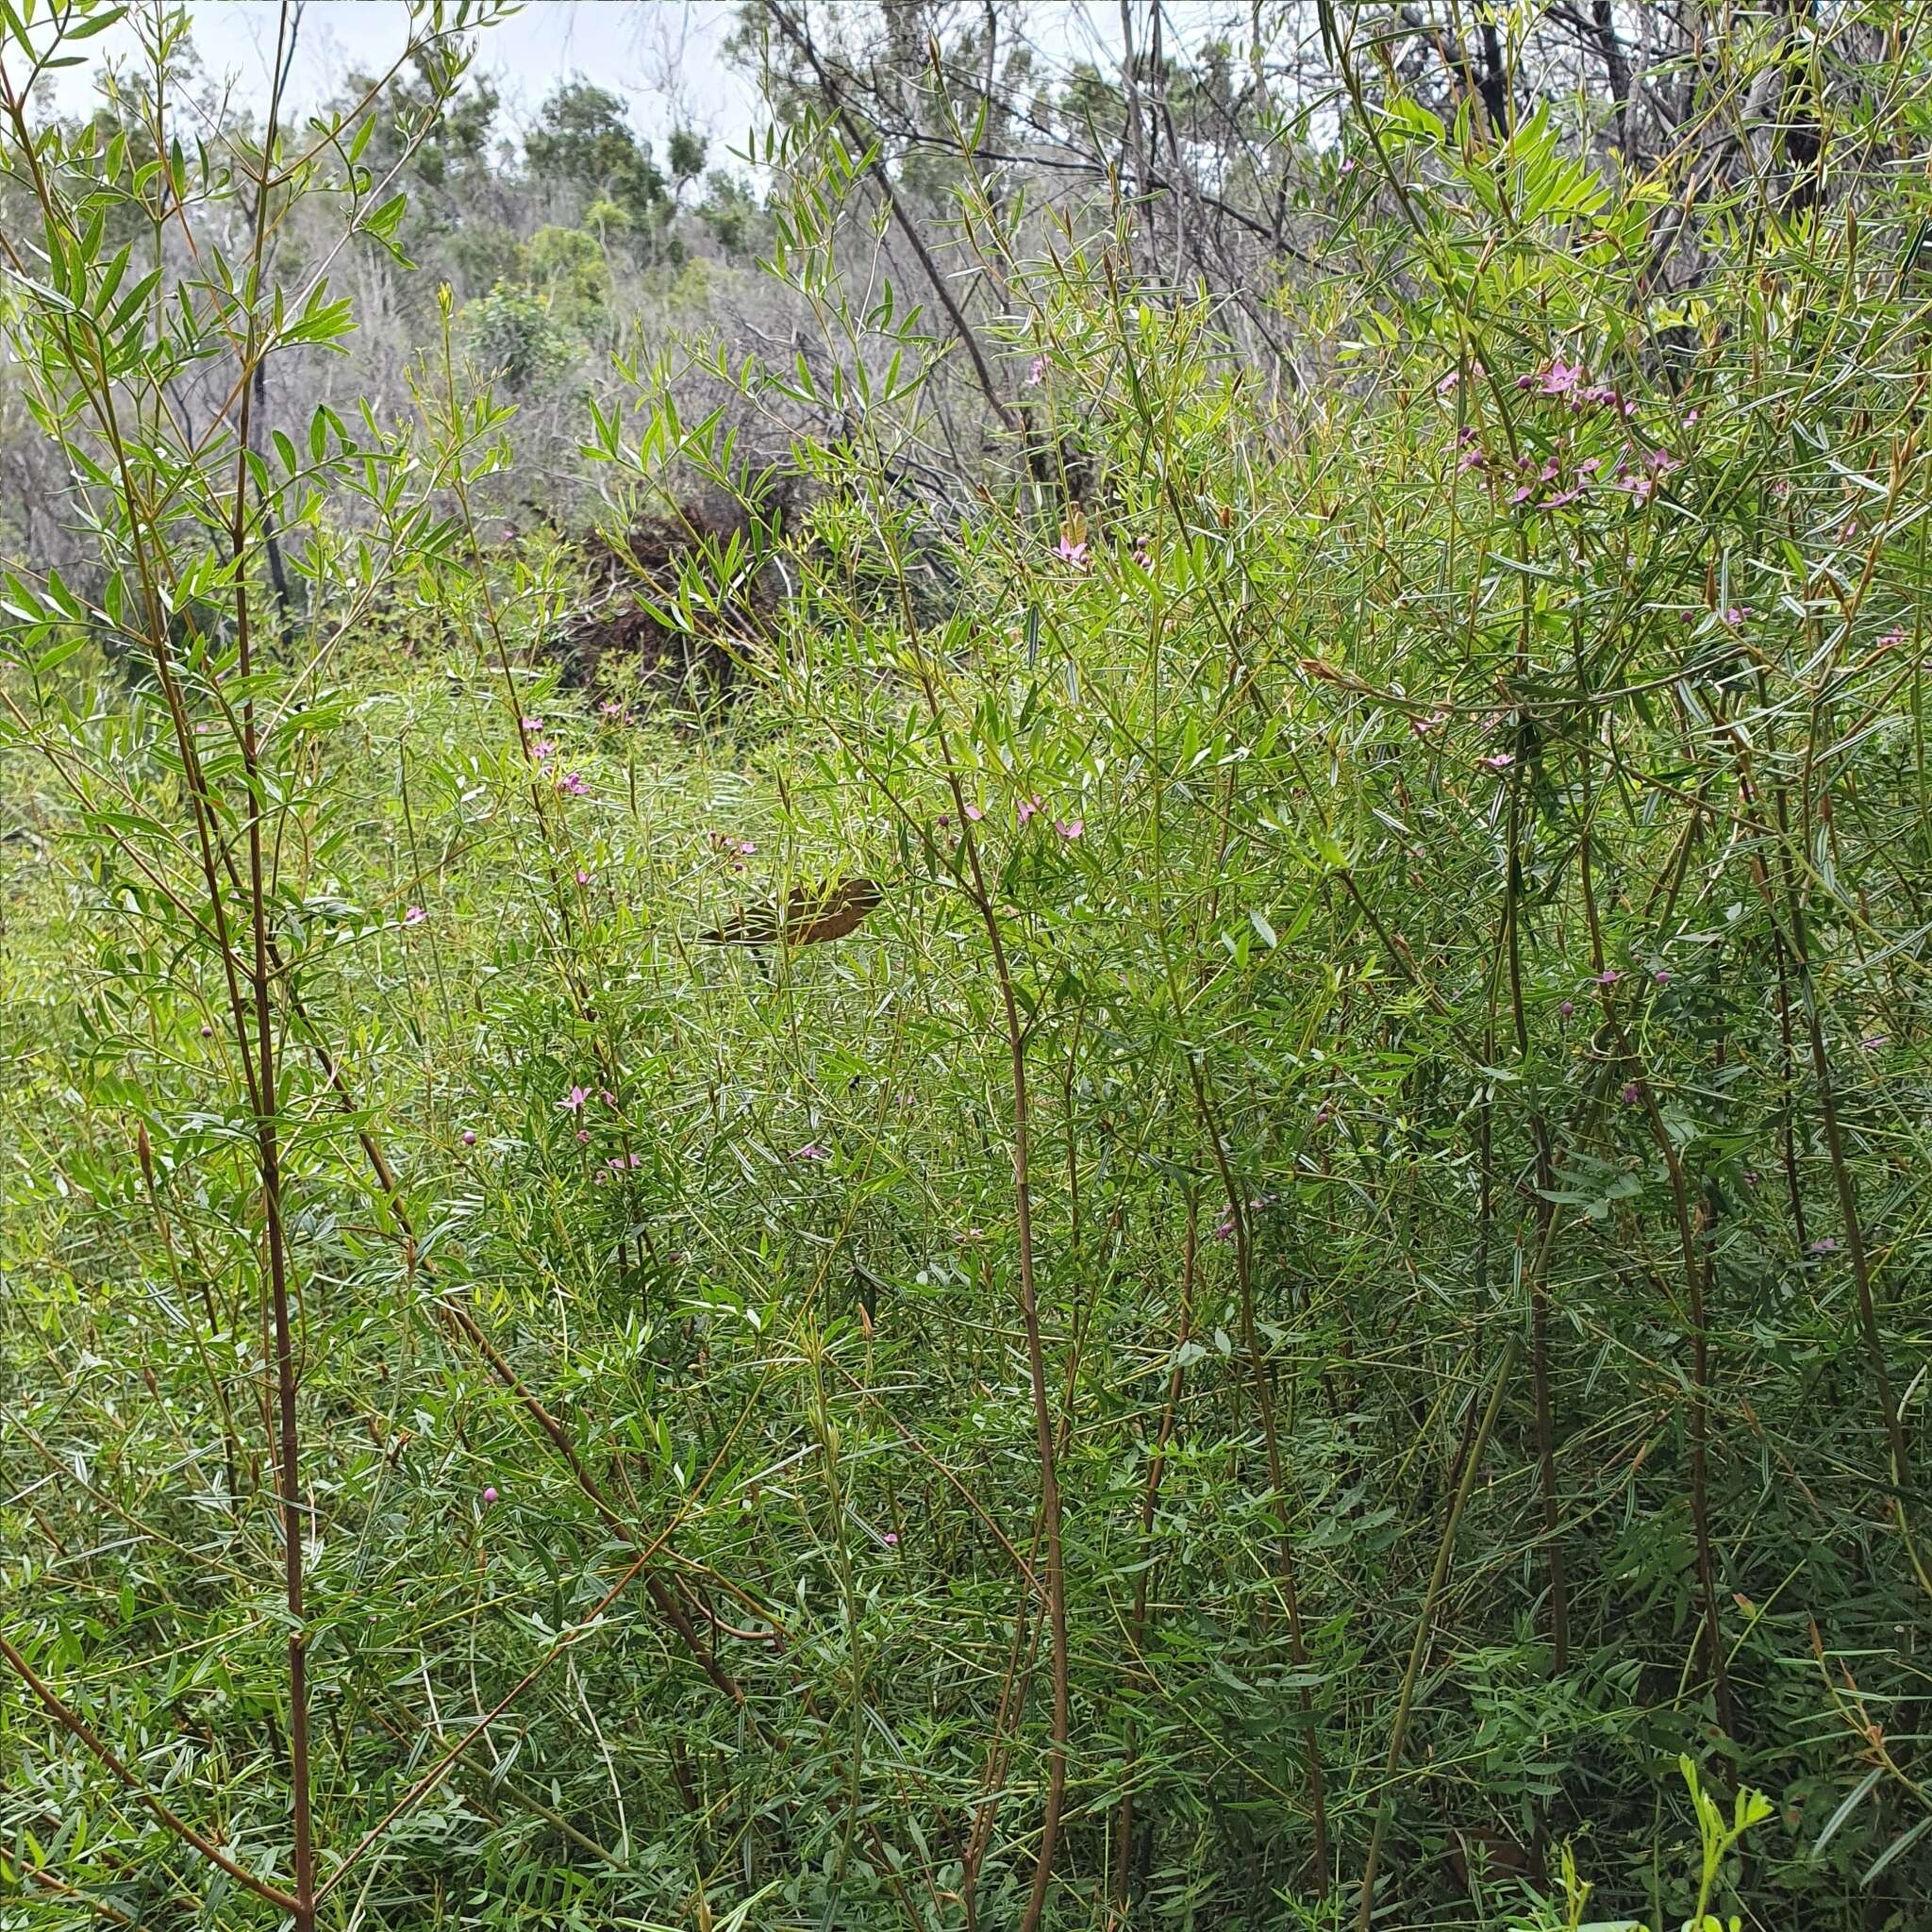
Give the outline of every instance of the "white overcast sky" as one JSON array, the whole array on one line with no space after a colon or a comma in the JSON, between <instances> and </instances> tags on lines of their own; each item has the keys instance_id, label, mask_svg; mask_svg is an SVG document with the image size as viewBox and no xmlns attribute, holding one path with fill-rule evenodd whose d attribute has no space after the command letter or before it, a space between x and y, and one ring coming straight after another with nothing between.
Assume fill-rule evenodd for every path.
<instances>
[{"instance_id":1,"label":"white overcast sky","mask_svg":"<svg viewBox=\"0 0 1932 1932\"><path fill-rule=\"evenodd\" d=\"M479 34L476 68L498 89L508 123L523 126L560 81L582 76L626 98L640 132L658 136L684 119L719 143L714 158L723 161L723 144L740 145L754 120L755 92L723 58L721 49L737 9L726 0L537 0ZM408 38L408 9L402 0L308 0L302 9L289 106L299 113L337 92L348 72L382 73L395 59ZM281 10L277 0L188 0L194 45L209 76L232 82L239 98L265 106ZM50 100L58 111L75 111L90 105L101 63L126 60L136 50L135 30L127 22L72 50L89 57L85 65L50 76Z\"/></svg>"},{"instance_id":2,"label":"white overcast sky","mask_svg":"<svg viewBox=\"0 0 1932 1932\"><path fill-rule=\"evenodd\" d=\"M509 125L523 127L561 80L583 77L625 98L639 133L658 140L675 125L689 125L710 139L713 165L726 163L726 148L741 148L757 119L756 89L722 55L723 44L738 16L734 0L531 0L480 35L476 67L499 91ZM337 92L348 71L383 72L407 42L408 9L402 0L308 0L302 10L289 106L298 113ZM265 107L281 8L276 0L187 0L195 47L209 76L232 82L239 98ZM1027 9L1029 32L1053 63L1096 56L1109 62L1120 42L1117 0L1038 0ZM127 21L72 49L86 60L47 77L45 96L58 112L83 111L92 102L96 71L105 59L125 62L137 48L134 27ZM1229 0L1164 0L1169 28L1191 40L1229 21ZM1145 14L1152 0L1128 0Z\"/></svg>"}]
</instances>

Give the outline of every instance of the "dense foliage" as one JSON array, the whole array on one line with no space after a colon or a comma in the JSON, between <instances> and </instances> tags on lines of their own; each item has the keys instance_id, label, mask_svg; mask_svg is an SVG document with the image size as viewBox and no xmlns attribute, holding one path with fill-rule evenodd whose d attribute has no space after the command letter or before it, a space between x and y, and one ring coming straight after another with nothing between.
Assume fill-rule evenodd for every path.
<instances>
[{"instance_id":1,"label":"dense foliage","mask_svg":"<svg viewBox=\"0 0 1932 1932\"><path fill-rule=\"evenodd\" d=\"M474 290L414 280L400 236L483 165L457 8L421 9L408 58L338 115L188 138L158 83L122 125L40 117L18 63L60 46L25 0L0 0L8 381L60 494L23 525L0 601L0 1927L1010 1927L1914 1925L1932 1877L1924 1733L1932 840L1924 720L1928 342L1926 50L1889 18L1742 10L1609 91L1530 60L1557 16L1457 28L1435 77L1380 8L1277 20L1308 90L1239 86L1229 45L1066 82L1009 69L1003 132L948 79L995 54L948 16L860 81L783 5L746 14L774 104L757 186L715 184L709 207L755 223L780 341L622 334L623 272L689 274L691 139L657 163L594 88L558 95L525 145L554 196ZM530 398L573 425L570 460L613 532L650 518L687 538L632 595L731 676L606 655L584 690L564 677L597 574L569 532L507 531ZM370 259L406 289L421 329L395 386L272 408L264 372L358 348L339 279ZM1126 157L1044 208L992 152L1059 116ZM864 913L824 943L772 943L786 899ZM1233 125L1224 166L1175 126Z\"/></svg>"}]
</instances>

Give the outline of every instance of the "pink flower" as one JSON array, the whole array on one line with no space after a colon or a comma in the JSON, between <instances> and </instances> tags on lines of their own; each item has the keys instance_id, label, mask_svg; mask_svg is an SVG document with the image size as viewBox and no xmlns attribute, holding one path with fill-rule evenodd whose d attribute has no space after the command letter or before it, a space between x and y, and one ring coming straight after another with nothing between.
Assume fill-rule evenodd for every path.
<instances>
[{"instance_id":1,"label":"pink flower","mask_svg":"<svg viewBox=\"0 0 1932 1932\"><path fill-rule=\"evenodd\" d=\"M499 1500L499 1492L494 1486L486 1486L482 1492L482 1499L485 1504L493 1504Z\"/></svg>"},{"instance_id":2,"label":"pink flower","mask_svg":"<svg viewBox=\"0 0 1932 1932\"><path fill-rule=\"evenodd\" d=\"M549 741L540 739L529 746L530 756L540 764L547 759L555 751L555 745Z\"/></svg>"},{"instance_id":3,"label":"pink flower","mask_svg":"<svg viewBox=\"0 0 1932 1932\"><path fill-rule=\"evenodd\" d=\"M899 1541L897 1533L889 1531L883 1534L882 1541L889 1546L895 1546Z\"/></svg>"},{"instance_id":4,"label":"pink flower","mask_svg":"<svg viewBox=\"0 0 1932 1932\"><path fill-rule=\"evenodd\" d=\"M579 1144L589 1144L591 1137L588 1129L579 1128L575 1137Z\"/></svg>"},{"instance_id":5,"label":"pink flower","mask_svg":"<svg viewBox=\"0 0 1932 1932\"><path fill-rule=\"evenodd\" d=\"M1485 452L1477 447L1471 447L1464 450L1458 458L1457 469L1459 474L1483 467L1487 460Z\"/></svg>"},{"instance_id":6,"label":"pink flower","mask_svg":"<svg viewBox=\"0 0 1932 1932\"><path fill-rule=\"evenodd\" d=\"M1414 735L1421 738L1438 729L1447 722L1450 714L1444 710L1437 709L1424 718L1410 718L1409 728Z\"/></svg>"},{"instance_id":7,"label":"pink flower","mask_svg":"<svg viewBox=\"0 0 1932 1932\"><path fill-rule=\"evenodd\" d=\"M1497 771L1507 769L1514 763L1514 754L1507 752L1496 752L1484 757L1478 761L1487 768Z\"/></svg>"},{"instance_id":8,"label":"pink flower","mask_svg":"<svg viewBox=\"0 0 1932 1932\"><path fill-rule=\"evenodd\" d=\"M1596 976L1596 983L1607 988L1617 984L1623 975L1619 970L1612 968L1607 968Z\"/></svg>"},{"instance_id":9,"label":"pink flower","mask_svg":"<svg viewBox=\"0 0 1932 1932\"><path fill-rule=\"evenodd\" d=\"M624 715L624 707L618 700L607 700L601 704L599 708L601 714L607 717L620 717Z\"/></svg>"},{"instance_id":10,"label":"pink flower","mask_svg":"<svg viewBox=\"0 0 1932 1932\"><path fill-rule=\"evenodd\" d=\"M1874 1051L1888 1043L1888 1036L1880 1035L1872 1035L1861 1040L1860 1044L1862 1048L1868 1051Z\"/></svg>"},{"instance_id":11,"label":"pink flower","mask_svg":"<svg viewBox=\"0 0 1932 1932\"><path fill-rule=\"evenodd\" d=\"M1837 1251L1839 1243L1835 1238L1827 1236L1816 1240L1809 1243L1809 1252L1815 1255L1826 1255Z\"/></svg>"},{"instance_id":12,"label":"pink flower","mask_svg":"<svg viewBox=\"0 0 1932 1932\"><path fill-rule=\"evenodd\" d=\"M584 795L589 789L586 781L575 772L569 772L558 782L558 791L571 795Z\"/></svg>"},{"instance_id":13,"label":"pink flower","mask_svg":"<svg viewBox=\"0 0 1932 1932\"><path fill-rule=\"evenodd\" d=\"M1543 374L1540 389L1541 393L1547 395L1566 395L1575 390L1583 380L1585 372L1580 364L1568 364L1558 358L1554 359Z\"/></svg>"},{"instance_id":14,"label":"pink flower","mask_svg":"<svg viewBox=\"0 0 1932 1932\"><path fill-rule=\"evenodd\" d=\"M1459 372L1452 370L1443 375L1436 386L1436 393L1440 396L1446 397L1453 394L1459 385L1460 378Z\"/></svg>"},{"instance_id":15,"label":"pink flower","mask_svg":"<svg viewBox=\"0 0 1932 1932\"><path fill-rule=\"evenodd\" d=\"M1670 969L1663 967L1657 968L1652 975L1655 985L1660 988L1668 987L1671 982L1673 976Z\"/></svg>"},{"instance_id":16,"label":"pink flower","mask_svg":"<svg viewBox=\"0 0 1932 1932\"><path fill-rule=\"evenodd\" d=\"M1574 1014L1574 1008L1572 1001L1566 999L1560 1002L1558 1010L1561 1017L1568 1018Z\"/></svg>"},{"instance_id":17,"label":"pink flower","mask_svg":"<svg viewBox=\"0 0 1932 1932\"><path fill-rule=\"evenodd\" d=\"M541 717L533 716L525 716L520 721L522 728L526 731L541 731L544 723Z\"/></svg>"},{"instance_id":18,"label":"pink flower","mask_svg":"<svg viewBox=\"0 0 1932 1932\"><path fill-rule=\"evenodd\" d=\"M829 1158L828 1151L814 1143L808 1143L792 1153L790 1157L792 1160L809 1161L822 1161Z\"/></svg>"},{"instance_id":19,"label":"pink flower","mask_svg":"<svg viewBox=\"0 0 1932 1932\"><path fill-rule=\"evenodd\" d=\"M1354 172L1357 164L1353 158L1342 160L1338 172L1342 175L1346 175Z\"/></svg>"},{"instance_id":20,"label":"pink flower","mask_svg":"<svg viewBox=\"0 0 1932 1932\"><path fill-rule=\"evenodd\" d=\"M421 907L412 905L406 909L402 924L407 926L412 926L424 923L427 915Z\"/></svg>"},{"instance_id":21,"label":"pink flower","mask_svg":"<svg viewBox=\"0 0 1932 1932\"><path fill-rule=\"evenodd\" d=\"M1084 829L1084 821L1079 819L1056 821L1056 830L1062 840L1074 841L1082 836Z\"/></svg>"},{"instance_id":22,"label":"pink flower","mask_svg":"<svg viewBox=\"0 0 1932 1932\"><path fill-rule=\"evenodd\" d=\"M476 1140L476 1134L474 1129L466 1128L461 1135L462 1143L466 1146L475 1146Z\"/></svg>"},{"instance_id":23,"label":"pink flower","mask_svg":"<svg viewBox=\"0 0 1932 1932\"><path fill-rule=\"evenodd\" d=\"M581 886L587 886L591 881L591 874L587 869L578 868L575 874L576 882Z\"/></svg>"},{"instance_id":24,"label":"pink flower","mask_svg":"<svg viewBox=\"0 0 1932 1932\"><path fill-rule=\"evenodd\" d=\"M975 823L982 821L984 816L983 810L975 805L969 804L964 807L964 816L969 820Z\"/></svg>"},{"instance_id":25,"label":"pink flower","mask_svg":"<svg viewBox=\"0 0 1932 1932\"><path fill-rule=\"evenodd\" d=\"M1057 547L1057 555L1062 559L1077 567L1084 567L1088 559L1089 550L1085 541L1074 541L1063 533Z\"/></svg>"},{"instance_id":26,"label":"pink flower","mask_svg":"<svg viewBox=\"0 0 1932 1932\"><path fill-rule=\"evenodd\" d=\"M1622 1097L1624 1105L1636 1105L1641 1096L1641 1091L1636 1082L1626 1083L1622 1091Z\"/></svg>"},{"instance_id":27,"label":"pink flower","mask_svg":"<svg viewBox=\"0 0 1932 1932\"><path fill-rule=\"evenodd\" d=\"M573 1086L566 1096L556 1104L558 1109L575 1113L581 1111L586 1102L591 1096L591 1090L580 1086Z\"/></svg>"},{"instance_id":28,"label":"pink flower","mask_svg":"<svg viewBox=\"0 0 1932 1932\"><path fill-rule=\"evenodd\" d=\"M1031 387L1040 385L1044 379L1050 365L1049 358L1042 354L1032 358L1025 385Z\"/></svg>"},{"instance_id":29,"label":"pink flower","mask_svg":"<svg viewBox=\"0 0 1932 1932\"><path fill-rule=\"evenodd\" d=\"M1019 802L1016 810L1018 822L1023 827L1032 817L1043 810L1043 802L1037 796Z\"/></svg>"},{"instance_id":30,"label":"pink flower","mask_svg":"<svg viewBox=\"0 0 1932 1932\"><path fill-rule=\"evenodd\" d=\"M1721 614L1722 621L1727 627L1738 628L1752 613L1752 607L1743 606L1726 608Z\"/></svg>"}]
</instances>

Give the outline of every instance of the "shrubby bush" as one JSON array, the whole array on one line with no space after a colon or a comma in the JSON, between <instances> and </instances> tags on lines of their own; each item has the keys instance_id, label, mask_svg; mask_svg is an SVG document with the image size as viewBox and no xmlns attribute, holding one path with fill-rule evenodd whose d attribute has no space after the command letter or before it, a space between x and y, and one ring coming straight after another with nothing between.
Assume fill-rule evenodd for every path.
<instances>
[{"instance_id":1,"label":"shrubby bush","mask_svg":"<svg viewBox=\"0 0 1932 1932\"><path fill-rule=\"evenodd\" d=\"M1324 259L1241 301L1144 258L1163 217L1108 192L1043 225L960 142L945 170L983 292L974 308L875 273L884 193L848 102L791 100L770 142L773 303L802 325L781 349L625 358L575 426L580 462L625 517L675 518L693 479L748 504L648 591L653 623L738 665L728 702L560 691L549 647L585 597L571 547L499 539L514 405L462 356L493 315L536 378L555 315L532 295L441 296L399 402L263 425L257 374L347 339L331 262L403 231L337 126L199 155L41 125L8 82L7 191L36 209L4 318L86 569L24 558L5 581L5 1323L0 1324L0 1925L1407 1925L1911 1924L1932 1839L1913 1753L1927 1575L1922 1491L1925 1059L1923 311L1923 52L1845 28L1827 192L1766 139L1630 170L1558 112L1436 111L1325 16L1340 125L1302 127ZM1711 56L1699 110L1722 125L1803 63L1757 26ZM300 280L271 273L274 195L317 215ZM151 275L142 230L192 233L193 258ZM185 425L175 386L190 368L230 400ZM462 80L423 20L430 106ZM585 196L632 176L572 161Z\"/></svg>"}]
</instances>

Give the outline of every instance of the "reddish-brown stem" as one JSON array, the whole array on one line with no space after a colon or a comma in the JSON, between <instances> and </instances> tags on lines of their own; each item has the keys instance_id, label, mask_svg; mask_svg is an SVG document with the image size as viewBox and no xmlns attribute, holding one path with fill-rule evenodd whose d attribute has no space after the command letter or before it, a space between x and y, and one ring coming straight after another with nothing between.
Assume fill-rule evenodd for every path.
<instances>
[{"instance_id":1,"label":"reddish-brown stem","mask_svg":"<svg viewBox=\"0 0 1932 1932\"><path fill-rule=\"evenodd\" d=\"M1291 1657L1301 1681L1298 1694L1304 1724L1317 1893L1325 1897L1329 1881L1324 1774L1307 1667L1291 1538L1288 1526L1288 1494L1272 1386L1261 1349L1254 1308L1251 1232L1246 1201L1233 1173L1221 1126L1198 1058L1190 1058L1190 1071L1198 1109L1208 1135L1233 1222L1241 1338L1261 1426L1277 1533L1277 1568L1289 1629Z\"/></svg>"},{"instance_id":2,"label":"reddish-brown stem","mask_svg":"<svg viewBox=\"0 0 1932 1932\"><path fill-rule=\"evenodd\" d=\"M1041 1462L1041 1529L1045 1547L1045 1576L1053 1692L1047 1791L1032 1885L1019 1932L1037 1932L1050 1886L1065 1795L1071 1714L1070 1662L1058 1460L1039 1307L1031 1191L1030 1115L1025 1031L997 908L986 878L966 796L949 744L942 706L914 612L902 591L902 609L911 633L924 704L940 737L946 778L961 832L962 879L987 935L991 960L1001 1003L1013 1115L1012 1176L1020 1276L1020 1308L1025 1340L1037 1452Z\"/></svg>"},{"instance_id":3,"label":"reddish-brown stem","mask_svg":"<svg viewBox=\"0 0 1932 1932\"><path fill-rule=\"evenodd\" d=\"M291 1909L295 1932L314 1932L314 1862L303 1572L306 1542L301 1490L297 1391L288 1248L284 1216L275 1051L276 1026L271 992L268 892L262 827L267 797L260 766L254 697L251 614L246 568L248 542L247 481L256 386L247 379L265 353L252 312L243 344L239 431L230 538L234 561L238 667L245 693L241 714L242 760L247 789L247 891L252 947L249 970L256 1073L258 1159L269 1275L275 1370L275 1454L283 1528L283 1586L290 1626L287 1641L291 1802L295 1902ZM251 271L258 289L266 253L269 176L275 143L289 14L286 4L280 10L277 50L257 189Z\"/></svg>"},{"instance_id":4,"label":"reddish-brown stem","mask_svg":"<svg viewBox=\"0 0 1932 1932\"><path fill-rule=\"evenodd\" d=\"M1035 1932L1042 1915L1053 1866L1065 1789L1070 1724L1070 1670L1060 1502L1045 1360L1039 1314L1031 1214L1029 1123L1024 1033L996 911L986 887L975 844L969 840L968 849L976 894L988 936L1005 1016L1013 1107L1013 1180L1019 1252L1021 1313L1026 1341L1037 1444L1041 1465L1041 1512L1047 1557L1048 1614L1052 1652L1053 1710L1047 1798L1031 1890L1020 1932ZM966 814L963 791L955 800L963 823Z\"/></svg>"},{"instance_id":5,"label":"reddish-brown stem","mask_svg":"<svg viewBox=\"0 0 1932 1932\"><path fill-rule=\"evenodd\" d=\"M293 1895L255 1876L149 1791L107 1742L39 1676L25 1657L4 1635L0 1635L0 1655L57 1722L81 1742L152 1815L173 1833L253 1894L292 1915L301 1908L301 1902Z\"/></svg>"},{"instance_id":6,"label":"reddish-brown stem","mask_svg":"<svg viewBox=\"0 0 1932 1932\"><path fill-rule=\"evenodd\" d=\"M1580 889L1605 1022L1623 1064L1640 1074L1636 1084L1651 1135L1666 1166L1684 1271L1688 1318L1691 1335L1690 1398L1688 1424L1690 1461L1689 1493L1702 1617L1701 1646L1721 1727L1730 1735L1732 1718L1717 1593L1715 1562L1710 1539L1707 1496L1707 1443L1709 1356L1699 1230L1693 1224L1683 1166L1616 1009L1591 874L1589 805L1586 797L1579 854Z\"/></svg>"},{"instance_id":7,"label":"reddish-brown stem","mask_svg":"<svg viewBox=\"0 0 1932 1932\"><path fill-rule=\"evenodd\" d=\"M1136 1578L1128 1626L1127 1654L1137 1667L1141 1663L1148 1622L1147 1600L1155 1520L1168 1448L1174 1434L1185 1372L1183 1355L1191 1334L1197 1249L1198 1198L1191 1188L1187 1199L1181 1283L1174 1338L1174 1357L1150 1457L1139 1515L1142 1562ZM1134 1814L1133 1780L1138 1760L1138 1743L1130 1723L1117 1833L1114 1898L1123 1910L1126 1906L1131 1864Z\"/></svg>"},{"instance_id":8,"label":"reddish-brown stem","mask_svg":"<svg viewBox=\"0 0 1932 1932\"><path fill-rule=\"evenodd\" d=\"M1884 1427L1890 1464L1893 1508L1910 1567L1924 1591L1932 1596L1932 1580L1919 1552L1905 1501L1909 1466L1904 1425L1886 1357L1854 1177L1845 1155L1832 1064L1824 1038L1812 969L1808 927L1790 854L1791 827L1783 786L1773 786L1780 891L1788 934L1779 934L1769 870L1758 860L1754 867L1757 882L1773 915L1774 939L1779 945L1781 991L1786 953L1798 982L1812 1070L1819 1091L1820 1111L1857 1301L1860 1329ZM1795 1216L1799 1208L1788 1093L1787 1100L1788 1162ZM1781 1003L1787 1054L1790 1044L1788 994ZM1747 810L1753 800L1747 764L1741 781ZM1768 836L1769 826L1753 827Z\"/></svg>"},{"instance_id":9,"label":"reddish-brown stem","mask_svg":"<svg viewBox=\"0 0 1932 1932\"><path fill-rule=\"evenodd\" d=\"M1528 1291L1531 1317L1531 1373L1541 1501L1549 1585L1552 1672L1560 1677L1569 1669L1569 1613L1566 1569L1559 1532L1549 1355L1549 1313L1546 1269L1554 1217L1555 1165L1549 1127L1541 1108L1533 1108L1527 1121L1534 1152L1536 1190L1537 1262L1529 1272ZM1520 934L1521 872L1519 840L1524 776L1520 770L1510 790L1507 874L1505 887L1505 922L1512 1019L1519 1062L1528 1061L1529 1039L1522 980Z\"/></svg>"}]
</instances>

